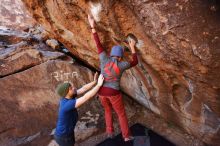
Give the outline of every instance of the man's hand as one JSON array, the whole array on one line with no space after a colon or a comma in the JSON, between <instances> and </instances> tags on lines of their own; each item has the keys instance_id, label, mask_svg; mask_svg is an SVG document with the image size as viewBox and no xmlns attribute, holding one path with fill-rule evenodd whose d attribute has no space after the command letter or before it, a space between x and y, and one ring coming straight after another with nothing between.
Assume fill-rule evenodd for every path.
<instances>
[{"instance_id":1,"label":"man's hand","mask_svg":"<svg viewBox=\"0 0 220 146\"><path fill-rule=\"evenodd\" d=\"M96 72L94 76L94 80L91 82L85 85L79 89L77 91L77 95L83 94L89 90L95 85L96 85L96 84L98 80L98 73Z\"/></svg>"},{"instance_id":2,"label":"man's hand","mask_svg":"<svg viewBox=\"0 0 220 146\"><path fill-rule=\"evenodd\" d=\"M104 77L101 73L99 76L97 85L100 87L101 87L104 81Z\"/></svg>"},{"instance_id":3,"label":"man's hand","mask_svg":"<svg viewBox=\"0 0 220 146\"><path fill-rule=\"evenodd\" d=\"M88 20L91 27L92 28L96 27L95 26L95 21L92 15L90 14L88 14Z\"/></svg>"},{"instance_id":4,"label":"man's hand","mask_svg":"<svg viewBox=\"0 0 220 146\"><path fill-rule=\"evenodd\" d=\"M95 96L98 91L102 85L104 80L104 78L102 74L101 73L98 79L98 82L96 86L85 94L85 95L77 99L76 102L75 107L78 108L86 102L86 101Z\"/></svg>"},{"instance_id":5,"label":"man's hand","mask_svg":"<svg viewBox=\"0 0 220 146\"><path fill-rule=\"evenodd\" d=\"M98 72L96 72L94 76L94 82L96 82L97 84L98 76Z\"/></svg>"}]
</instances>

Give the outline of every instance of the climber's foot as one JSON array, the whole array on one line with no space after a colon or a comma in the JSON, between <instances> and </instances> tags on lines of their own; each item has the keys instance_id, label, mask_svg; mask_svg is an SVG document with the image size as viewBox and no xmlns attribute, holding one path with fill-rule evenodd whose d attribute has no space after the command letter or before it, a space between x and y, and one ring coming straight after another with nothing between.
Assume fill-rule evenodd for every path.
<instances>
[{"instance_id":1,"label":"climber's foot","mask_svg":"<svg viewBox=\"0 0 220 146\"><path fill-rule=\"evenodd\" d=\"M107 136L107 138L113 139L114 135L113 133L108 133Z\"/></svg>"},{"instance_id":2,"label":"climber's foot","mask_svg":"<svg viewBox=\"0 0 220 146\"><path fill-rule=\"evenodd\" d=\"M134 140L134 137L131 136L127 138L124 138L125 143L126 142L129 141Z\"/></svg>"}]
</instances>

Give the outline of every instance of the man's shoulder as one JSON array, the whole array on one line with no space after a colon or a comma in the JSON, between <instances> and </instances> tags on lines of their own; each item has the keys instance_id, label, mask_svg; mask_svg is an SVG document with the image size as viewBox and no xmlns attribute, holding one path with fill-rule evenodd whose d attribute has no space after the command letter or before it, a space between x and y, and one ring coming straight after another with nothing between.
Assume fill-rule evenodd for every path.
<instances>
[{"instance_id":1,"label":"man's shoulder","mask_svg":"<svg viewBox=\"0 0 220 146\"><path fill-rule=\"evenodd\" d=\"M67 104L68 103L72 103L76 102L77 99L75 98L69 99L63 98L61 99L60 100L60 104L61 106Z\"/></svg>"}]
</instances>

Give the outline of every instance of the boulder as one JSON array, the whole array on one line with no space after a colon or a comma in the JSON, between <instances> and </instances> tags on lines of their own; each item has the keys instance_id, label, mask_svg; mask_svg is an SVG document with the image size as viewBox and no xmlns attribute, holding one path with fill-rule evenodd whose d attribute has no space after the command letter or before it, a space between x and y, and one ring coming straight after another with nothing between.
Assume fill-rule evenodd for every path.
<instances>
[{"instance_id":1,"label":"boulder","mask_svg":"<svg viewBox=\"0 0 220 146\"><path fill-rule=\"evenodd\" d=\"M34 36L32 34L23 32L24 31L15 31L9 30L7 31L0 29L1 44L0 45L0 77L2 77L19 72L40 64L49 60L53 60L58 58L62 58L66 55L64 53L58 52L53 51L53 49L48 47L48 46L41 41L36 40Z\"/></svg>"},{"instance_id":2,"label":"boulder","mask_svg":"<svg viewBox=\"0 0 220 146\"><path fill-rule=\"evenodd\" d=\"M56 39L69 49L70 52L78 58L98 69L99 63L97 52L87 20L87 14L90 13L94 16L97 24L97 30L100 36L101 42L108 53L113 45L118 44L127 46L124 42L128 33L134 34L138 38L137 50L139 58L139 64L125 73L122 80L121 85L124 92L168 122L174 123L179 126L182 130L196 137L208 145L218 145L220 142L219 136L220 118L220 99L219 101L220 87L220 62L219 58L220 54L220 34L219 3L216 1L201 1L197 0L193 1L183 0L172 1L164 0L158 1L124 0L120 1L114 0L97 1L89 0L83 1L49 0L45 1L37 0L22 0L35 20L42 25L49 32L51 37ZM126 52L124 59L129 61L130 52Z\"/></svg>"},{"instance_id":3,"label":"boulder","mask_svg":"<svg viewBox=\"0 0 220 146\"><path fill-rule=\"evenodd\" d=\"M31 26L36 23L35 22L34 19L33 19L27 10L24 6L24 4L20 1L22 0L1 0L0 7L0 27L14 28L19 29L25 29Z\"/></svg>"},{"instance_id":4,"label":"boulder","mask_svg":"<svg viewBox=\"0 0 220 146\"><path fill-rule=\"evenodd\" d=\"M0 95L1 105L0 114L1 118L0 122L1 124L0 128L1 134L0 139L1 137L1 145L6 145L10 143L15 145L23 138L28 136L37 134L38 132L43 133L43 132L52 130L55 126L56 121L59 98L55 93L55 89L58 84L62 82L67 81L72 82L78 88L92 79L92 72L88 69L84 67L59 60L50 60L46 62L39 65L37 65L26 70L18 73L1 78L0 81L1 97ZM26 141L22 141L24 145Z\"/></svg>"},{"instance_id":5,"label":"boulder","mask_svg":"<svg viewBox=\"0 0 220 146\"><path fill-rule=\"evenodd\" d=\"M55 49L55 50L60 48L60 46L57 40L53 39L48 39L46 42L47 45L54 49Z\"/></svg>"},{"instance_id":6,"label":"boulder","mask_svg":"<svg viewBox=\"0 0 220 146\"><path fill-rule=\"evenodd\" d=\"M93 80L93 74L91 70L78 64L70 57L60 52L55 51L47 46L43 41L36 40L32 34L18 31L4 30L0 30L0 35L1 39L0 44L0 88L1 92L0 97L0 108L0 145L9 145L13 146L20 145L47 145L51 139L50 133L55 127L57 118L59 99L55 92L55 88L59 83L69 81L78 88ZM91 134L86 134L80 139L84 139L94 133L94 123L92 126L84 127L82 128L87 128ZM96 121L92 121L97 125L97 117L95 117ZM86 107L81 113L88 110ZM94 106L98 109L101 109L97 106ZM91 120L86 123L91 123ZM100 111L96 113L102 113Z\"/></svg>"}]
</instances>

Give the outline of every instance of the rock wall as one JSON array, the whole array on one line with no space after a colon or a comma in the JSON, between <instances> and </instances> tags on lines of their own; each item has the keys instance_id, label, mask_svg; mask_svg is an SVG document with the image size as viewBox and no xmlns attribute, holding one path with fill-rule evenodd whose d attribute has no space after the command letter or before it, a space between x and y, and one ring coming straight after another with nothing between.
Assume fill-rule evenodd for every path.
<instances>
[{"instance_id":1,"label":"rock wall","mask_svg":"<svg viewBox=\"0 0 220 146\"><path fill-rule=\"evenodd\" d=\"M0 145L16 146L19 145L29 145L33 141L38 141L32 145L47 145L51 139L50 134L56 123L57 118L59 99L58 95L56 95L55 90L56 86L60 83L66 81L72 82L78 88L89 82L93 79L93 74L91 70L76 63L72 58L65 55L64 53L58 52L49 47L42 41L37 39L37 35L19 31L3 30L0 29L0 91L1 89L0 98ZM89 128L90 134L85 135L84 138L90 135L97 131L91 131L91 127L87 127L83 130L87 132ZM82 112L88 112L85 108ZM89 108L94 104L90 104ZM97 121L101 119L102 118L98 118ZM97 112L101 114L101 111Z\"/></svg>"},{"instance_id":2,"label":"rock wall","mask_svg":"<svg viewBox=\"0 0 220 146\"><path fill-rule=\"evenodd\" d=\"M37 146L58 146L53 139L52 132L55 127L57 116L59 99L54 90L58 83L65 81L71 81L77 88L88 82L92 79L92 74L91 70L78 64L76 60L59 51L53 49L47 46L44 38L47 38L44 33L40 33L42 29L38 28L29 28L29 32L17 31L13 31L9 29L5 30L0 29L0 88L1 92L0 97L0 118L0 145L15 146L28 146L32 145ZM204 145L198 139L183 132L173 125L166 122L130 98L124 95L126 111L130 126L136 123L140 123L162 135L177 145ZM106 139L105 131L104 112L99 100L95 97L77 110L79 110L79 120L75 129L76 137L76 146L82 146L95 145ZM117 134L120 133L119 122L114 122L115 130ZM58 50L61 50L59 43ZM113 116L116 120L116 115Z\"/></svg>"},{"instance_id":3,"label":"rock wall","mask_svg":"<svg viewBox=\"0 0 220 146\"><path fill-rule=\"evenodd\" d=\"M97 21L97 28L102 42L108 52L113 44L127 45L122 42L128 33L132 33L136 35L138 39L139 66L127 71L122 80L121 84L123 91L167 121L182 128L183 130L196 137L207 144L212 145L219 145L220 141L220 83L220 62L219 58L220 54L220 30L219 26L220 22L219 2L206 0L202 1L196 0L179 0L175 1L161 0L157 1L153 0L139 0L127 1L105 0L101 1L95 0L22 0L37 22L43 25L50 35L61 42L78 58L98 69L98 57L94 42L91 35L91 31L88 26L87 17L87 13L92 13ZM125 60L129 59L129 52L126 52Z\"/></svg>"},{"instance_id":4,"label":"rock wall","mask_svg":"<svg viewBox=\"0 0 220 146\"><path fill-rule=\"evenodd\" d=\"M1 0L0 7L0 26L11 28L22 29L29 27L35 23L34 19L31 17L27 10L24 6L21 0Z\"/></svg>"}]
</instances>

